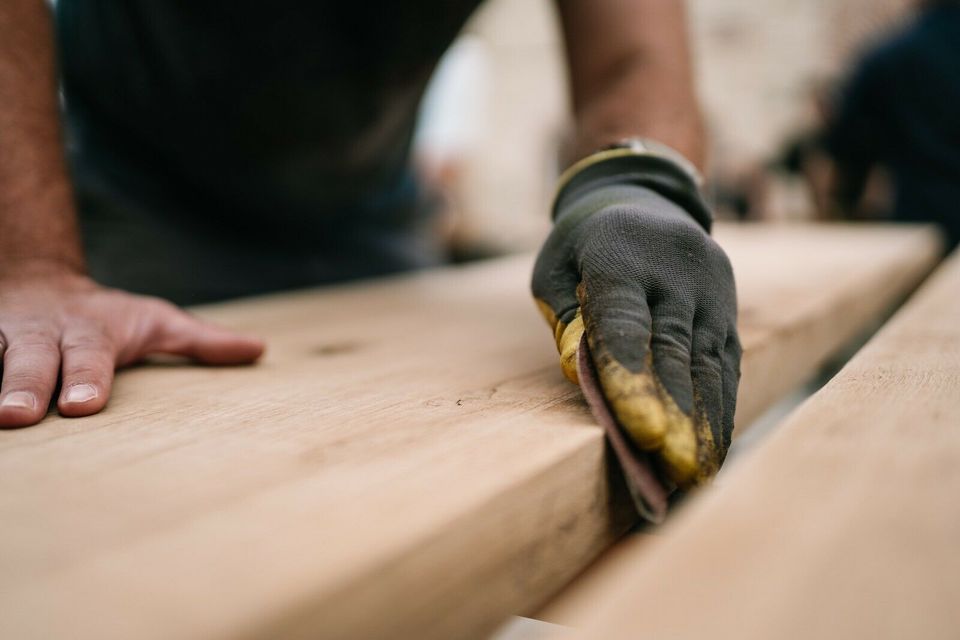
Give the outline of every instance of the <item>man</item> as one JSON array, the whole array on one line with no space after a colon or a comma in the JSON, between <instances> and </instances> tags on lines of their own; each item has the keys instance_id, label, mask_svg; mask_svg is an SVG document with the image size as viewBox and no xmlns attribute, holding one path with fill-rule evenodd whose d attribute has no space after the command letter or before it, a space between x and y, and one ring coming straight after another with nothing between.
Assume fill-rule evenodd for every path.
<instances>
[{"instance_id":1,"label":"man","mask_svg":"<svg viewBox=\"0 0 960 640\"><path fill-rule=\"evenodd\" d=\"M842 209L852 213L861 201L871 170L878 166L886 167L892 179L894 191L893 218L900 221L935 222L945 231L949 247L956 247L960 241L960 139L960 0L924 0L916 20L869 52L857 68L845 91L827 135L827 146L836 163L835 195Z\"/></svg>"},{"instance_id":2,"label":"man","mask_svg":"<svg viewBox=\"0 0 960 640\"><path fill-rule=\"evenodd\" d=\"M409 141L418 102L433 67L478 1L344 3L320 0L237 1L59 0L56 13L69 159L65 164L58 119L53 28L42 0L3 0L0 13L0 348L4 349L0 426L30 426L43 418L59 378L58 412L66 416L87 416L105 407L115 369L157 352L183 355L212 365L255 361L264 347L260 342L204 323L153 296L189 303L392 272L436 262L408 165ZM691 80L682 3L675 0L559 0L568 49L579 162L564 177L554 209L556 226L540 255L533 280L533 291L557 338L565 371L573 379L572 357L585 329L604 392L615 414L640 447L657 453L666 475L680 487L706 480L722 462L732 429L739 361L733 276L727 258L708 235L710 217L696 189L696 166L704 163L703 132Z\"/></svg>"}]
</instances>

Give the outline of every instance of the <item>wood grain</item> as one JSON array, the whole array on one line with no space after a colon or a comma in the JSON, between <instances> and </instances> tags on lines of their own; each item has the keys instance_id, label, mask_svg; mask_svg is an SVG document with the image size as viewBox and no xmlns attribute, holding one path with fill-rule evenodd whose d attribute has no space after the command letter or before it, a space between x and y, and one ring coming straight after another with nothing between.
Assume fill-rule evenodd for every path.
<instances>
[{"instance_id":1,"label":"wood grain","mask_svg":"<svg viewBox=\"0 0 960 640\"><path fill-rule=\"evenodd\" d=\"M956 254L848 365L748 458L735 467L722 486L697 500L642 549L626 549L604 586L593 585L593 611L581 621L589 638L753 639L864 638L953 639L960 631L960 256Z\"/></svg>"},{"instance_id":2,"label":"wood grain","mask_svg":"<svg viewBox=\"0 0 960 640\"><path fill-rule=\"evenodd\" d=\"M268 337L270 353L256 368L213 369L173 364L146 366L120 373L108 410L95 417L71 421L51 415L38 427L0 434L0 638L417 638L481 637L509 614L530 611L545 600L623 532L630 515L622 485L609 481L602 436L575 389L562 379L549 332L537 315L526 288L531 258L521 257L380 282L236 302L200 310L201 314ZM741 422L750 419L913 287L935 262L938 240L926 228L722 228L718 235L731 253L741 288L745 358Z\"/></svg>"}]
</instances>

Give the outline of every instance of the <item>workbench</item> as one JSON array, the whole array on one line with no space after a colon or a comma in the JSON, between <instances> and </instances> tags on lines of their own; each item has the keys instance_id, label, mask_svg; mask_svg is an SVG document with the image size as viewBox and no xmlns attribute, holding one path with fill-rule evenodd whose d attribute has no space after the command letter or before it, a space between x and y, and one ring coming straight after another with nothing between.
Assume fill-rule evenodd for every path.
<instances>
[{"instance_id":1,"label":"workbench","mask_svg":"<svg viewBox=\"0 0 960 640\"><path fill-rule=\"evenodd\" d=\"M625 532L634 520L626 492L578 390L561 377L553 342L527 291L532 256L520 256L384 280L242 300L195 310L203 316L267 338L268 354L252 367L209 368L168 361L150 363L119 373L108 409L94 417L67 420L51 414L37 427L0 433L0 637L21 639L446 638L483 638L508 615L529 613L544 603ZM738 432L862 333L871 330L918 285L939 260L939 242L930 228L823 226L721 227L716 235L732 259L739 287L741 336L745 351L738 415Z\"/></svg>"}]
</instances>

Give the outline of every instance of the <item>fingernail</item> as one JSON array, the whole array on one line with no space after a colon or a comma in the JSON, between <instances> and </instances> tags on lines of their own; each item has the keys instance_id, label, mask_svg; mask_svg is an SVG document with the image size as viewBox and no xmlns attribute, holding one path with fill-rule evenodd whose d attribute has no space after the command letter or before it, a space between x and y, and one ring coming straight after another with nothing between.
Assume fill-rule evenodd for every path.
<instances>
[{"instance_id":1,"label":"fingernail","mask_svg":"<svg viewBox=\"0 0 960 640\"><path fill-rule=\"evenodd\" d=\"M33 410L36 406L36 400L34 395L28 392L19 391L8 394L3 400L0 406L14 408L19 408Z\"/></svg>"},{"instance_id":2,"label":"fingernail","mask_svg":"<svg viewBox=\"0 0 960 640\"><path fill-rule=\"evenodd\" d=\"M94 398L98 395L96 388L88 384L76 384L69 388L64 397L64 401L68 403L81 403L86 402Z\"/></svg>"}]
</instances>

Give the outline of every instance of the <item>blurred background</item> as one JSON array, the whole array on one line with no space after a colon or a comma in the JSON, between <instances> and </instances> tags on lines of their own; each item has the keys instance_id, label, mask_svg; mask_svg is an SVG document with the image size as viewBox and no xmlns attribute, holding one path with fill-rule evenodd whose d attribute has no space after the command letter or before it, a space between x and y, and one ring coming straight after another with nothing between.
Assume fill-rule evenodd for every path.
<instances>
[{"instance_id":1,"label":"blurred background","mask_svg":"<svg viewBox=\"0 0 960 640\"><path fill-rule=\"evenodd\" d=\"M917 2L897 0L689 0L690 28L695 51L698 85L712 140L708 191L720 218L783 221L833 217L824 194L832 162L817 142L838 90L866 48L912 17ZM418 162L444 211L441 231L449 241L454 256L461 259L536 248L549 228L547 211L558 170L557 153L570 129L562 43L551 0L490 0L474 18L439 67L423 105L416 145ZM863 207L882 212L889 200L889 188L880 170L869 177Z\"/></svg>"}]
</instances>

